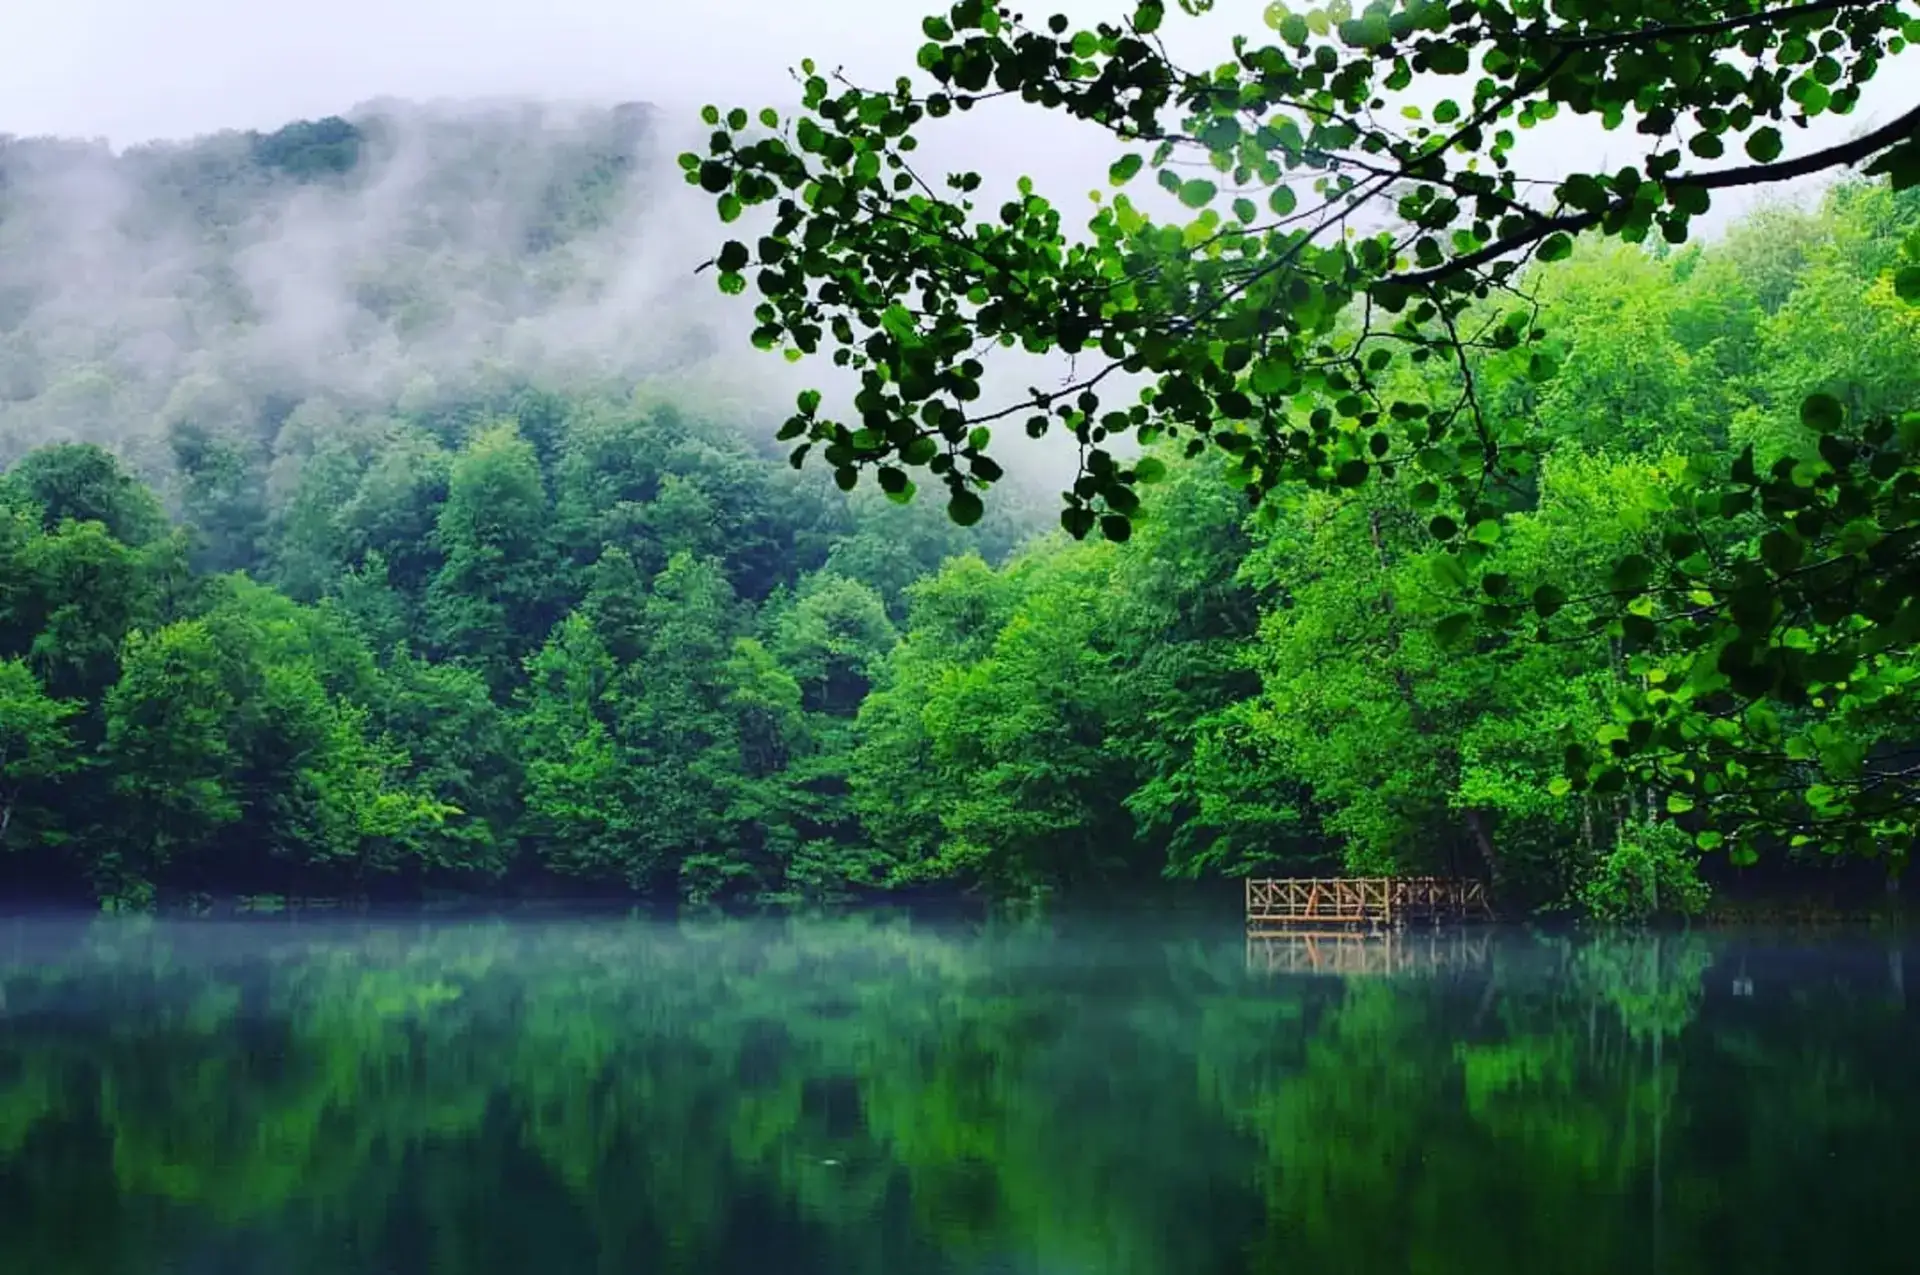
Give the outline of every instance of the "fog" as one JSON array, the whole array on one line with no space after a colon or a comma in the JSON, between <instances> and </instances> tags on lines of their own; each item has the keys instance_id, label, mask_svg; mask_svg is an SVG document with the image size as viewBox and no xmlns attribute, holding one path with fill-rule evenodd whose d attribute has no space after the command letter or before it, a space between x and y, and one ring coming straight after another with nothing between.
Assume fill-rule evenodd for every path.
<instances>
[{"instance_id":1,"label":"fog","mask_svg":"<svg viewBox=\"0 0 1920 1275\"><path fill-rule=\"evenodd\" d=\"M0 236L0 462L45 438L81 436L128 444L189 415L208 424L257 416L268 401L415 404L492 380L648 381L760 426L783 415L795 389L830 372L822 358L797 369L747 347L750 301L724 299L695 268L725 237L707 198L683 185L672 155L701 136L695 112L701 103L789 106L798 94L788 70L806 55L872 85L911 69L923 5L891 0L705 0L341 0L329 6L267 6L240 0L73 0L55 5L14 4L0 21L0 134L87 140L9 145ZM1099 131L1006 102L925 131L928 167L986 172L985 204L1026 173L1080 224L1116 150ZM183 140L337 114L371 131L366 158L344 182L263 179L239 170L241 139ZM1227 56L1232 33L1260 31L1264 0L1221 0L1202 19L1171 14L1166 36L1177 60L1201 66ZM1570 120L1528 139L1520 163L1623 162L1631 141ZM1889 70L1855 118L1822 120L1789 154L1868 126L1920 96ZM991 378L1002 392L1061 378L1064 364L1017 362ZM1118 0L1048 4L1085 23L1121 12ZM1714 228L1773 193L1721 200L1707 226ZM592 204L580 218L555 212L555 198ZM616 170L597 187L594 164Z\"/></svg>"},{"instance_id":2,"label":"fog","mask_svg":"<svg viewBox=\"0 0 1920 1275\"><path fill-rule=\"evenodd\" d=\"M695 246L711 236L681 192L672 154L685 139L651 110L465 100L452 103L371 102L347 112L359 133L348 173L292 174L262 160L260 145L236 134L114 151L100 144L16 140L4 150L4 219L0 219L0 436L9 452L58 436L124 442L186 418L222 429L316 396L350 407L419 404L519 380L598 384L699 373L700 364L744 347L745 315L709 287L689 286ZM296 149L294 164L326 149Z\"/></svg>"}]
</instances>

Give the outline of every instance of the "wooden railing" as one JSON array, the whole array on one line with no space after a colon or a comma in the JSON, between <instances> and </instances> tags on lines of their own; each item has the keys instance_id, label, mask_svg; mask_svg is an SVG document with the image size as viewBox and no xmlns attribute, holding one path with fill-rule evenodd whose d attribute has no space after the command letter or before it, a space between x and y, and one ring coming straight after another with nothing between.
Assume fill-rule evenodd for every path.
<instances>
[{"instance_id":1,"label":"wooden railing","mask_svg":"<svg viewBox=\"0 0 1920 1275\"><path fill-rule=\"evenodd\" d=\"M1431 877L1376 877L1372 878L1334 878L1250 879L1246 880L1246 918L1249 931L1284 929L1324 923L1389 926L1420 920L1490 918L1492 914L1482 881Z\"/></svg>"}]
</instances>

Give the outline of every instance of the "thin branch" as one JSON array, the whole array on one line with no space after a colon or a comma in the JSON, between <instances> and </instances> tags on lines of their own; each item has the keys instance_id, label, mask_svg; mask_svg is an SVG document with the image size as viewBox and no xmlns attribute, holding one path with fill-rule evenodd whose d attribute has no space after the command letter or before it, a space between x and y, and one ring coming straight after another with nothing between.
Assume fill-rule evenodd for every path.
<instances>
[{"instance_id":1,"label":"thin branch","mask_svg":"<svg viewBox=\"0 0 1920 1275\"><path fill-rule=\"evenodd\" d=\"M1882 0L1814 0L1808 3L1746 14L1710 22L1668 25L1658 24L1645 28L1564 39L1549 34L1535 35L1528 33L1530 37L1576 49L1610 48L1642 43L1731 33L1756 25L1769 25L1851 8L1880 7Z\"/></svg>"},{"instance_id":2,"label":"thin branch","mask_svg":"<svg viewBox=\"0 0 1920 1275\"><path fill-rule=\"evenodd\" d=\"M1670 177L1659 183L1667 189L1715 190L1776 183L1814 174L1830 168L1858 163L1920 132L1920 106L1888 124L1851 141L1787 161ZM1603 209L1548 218L1431 270L1394 275L1382 281L1404 286L1425 287L1488 264L1560 230L1575 234L1600 223L1608 214L1626 205L1626 200L1615 200Z\"/></svg>"}]
</instances>

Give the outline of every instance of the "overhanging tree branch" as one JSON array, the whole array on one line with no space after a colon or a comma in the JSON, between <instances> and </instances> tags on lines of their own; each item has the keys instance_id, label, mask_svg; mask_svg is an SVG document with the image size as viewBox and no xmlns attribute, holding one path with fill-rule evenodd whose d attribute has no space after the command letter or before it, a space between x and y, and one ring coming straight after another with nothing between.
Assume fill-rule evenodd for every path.
<instances>
[{"instance_id":1,"label":"overhanging tree branch","mask_svg":"<svg viewBox=\"0 0 1920 1275\"><path fill-rule=\"evenodd\" d=\"M1668 190L1691 189L1706 191L1778 183L1861 162L1900 142L1920 134L1920 106L1888 124L1851 141L1792 160L1668 178L1659 184ZM1381 283L1399 287L1429 287L1467 273L1535 243L1556 232L1578 233L1599 224L1606 216L1627 206L1630 200L1616 199L1600 209L1549 217L1433 269L1390 276Z\"/></svg>"},{"instance_id":2,"label":"overhanging tree branch","mask_svg":"<svg viewBox=\"0 0 1920 1275\"><path fill-rule=\"evenodd\" d=\"M1541 37L1549 42L1575 49L1603 49L1664 40L1688 39L1736 32L1755 25L1771 25L1842 10L1877 7L1886 0L1813 0L1809 3L1774 9L1765 9L1712 22L1664 25L1564 39L1549 35Z\"/></svg>"}]
</instances>

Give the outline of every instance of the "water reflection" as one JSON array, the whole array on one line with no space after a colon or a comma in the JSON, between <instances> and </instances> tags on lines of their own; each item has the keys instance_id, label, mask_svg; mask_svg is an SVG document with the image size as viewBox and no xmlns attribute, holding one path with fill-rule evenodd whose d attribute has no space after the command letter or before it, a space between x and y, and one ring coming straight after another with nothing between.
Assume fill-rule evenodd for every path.
<instances>
[{"instance_id":1,"label":"water reflection","mask_svg":"<svg viewBox=\"0 0 1920 1275\"><path fill-rule=\"evenodd\" d=\"M1789 946L1670 937L1601 942L1410 934L1395 946L1253 954L1240 941L1019 929L975 932L860 920L663 927L635 923L327 924L0 923L0 1254L20 1272L412 1273L680 1271L1237 1273L1295 1268L1334 1272L1907 1270L1899 1235L1920 1127L1902 949L1891 942Z\"/></svg>"},{"instance_id":2,"label":"water reflection","mask_svg":"<svg viewBox=\"0 0 1920 1275\"><path fill-rule=\"evenodd\" d=\"M1350 977L1368 977L1469 971L1488 967L1496 933L1487 927L1453 927L1365 932L1357 929L1250 933L1246 938L1248 971L1270 974L1329 974Z\"/></svg>"}]
</instances>

